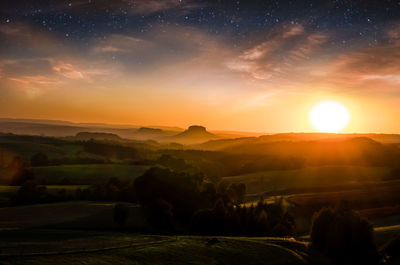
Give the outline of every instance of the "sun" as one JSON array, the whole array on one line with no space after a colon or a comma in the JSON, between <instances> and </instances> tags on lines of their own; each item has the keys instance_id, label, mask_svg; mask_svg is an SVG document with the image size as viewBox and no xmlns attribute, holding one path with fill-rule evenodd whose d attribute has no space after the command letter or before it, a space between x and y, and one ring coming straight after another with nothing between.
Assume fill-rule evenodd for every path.
<instances>
[{"instance_id":1,"label":"sun","mask_svg":"<svg viewBox=\"0 0 400 265\"><path fill-rule=\"evenodd\" d=\"M317 131L322 132L337 133L342 131L346 127L349 122L350 118L349 112L345 106L340 103L333 101L325 101L317 104L312 108L309 114L309 119L311 124Z\"/></svg>"}]
</instances>

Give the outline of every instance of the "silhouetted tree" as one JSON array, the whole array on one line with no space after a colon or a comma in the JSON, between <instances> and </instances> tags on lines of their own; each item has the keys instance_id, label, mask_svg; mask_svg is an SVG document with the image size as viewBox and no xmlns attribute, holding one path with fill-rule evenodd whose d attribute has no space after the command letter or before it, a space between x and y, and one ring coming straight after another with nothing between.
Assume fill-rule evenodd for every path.
<instances>
[{"instance_id":1,"label":"silhouetted tree","mask_svg":"<svg viewBox=\"0 0 400 265\"><path fill-rule=\"evenodd\" d=\"M169 171L169 169L165 169L154 167L145 172L144 174L135 180L134 184L135 192L139 201L143 205L147 205L158 200L163 200L172 205L172 211L175 219L177 219L185 223L187 223L194 212L201 208L208 206L204 198L201 197L201 189L203 181L203 177L200 175L190 175L186 173Z\"/></svg>"},{"instance_id":2,"label":"silhouetted tree","mask_svg":"<svg viewBox=\"0 0 400 265\"><path fill-rule=\"evenodd\" d=\"M114 207L113 215L114 219L114 220L118 225L122 227L125 226L127 219L129 216L129 207L127 204L121 203L117 203Z\"/></svg>"},{"instance_id":3,"label":"silhouetted tree","mask_svg":"<svg viewBox=\"0 0 400 265\"><path fill-rule=\"evenodd\" d=\"M227 189L226 191L228 195L229 195L231 199L233 204L238 205L242 204L244 201L245 196L246 192L246 185L242 183L232 183Z\"/></svg>"},{"instance_id":4,"label":"silhouetted tree","mask_svg":"<svg viewBox=\"0 0 400 265\"><path fill-rule=\"evenodd\" d=\"M47 166L49 163L47 155L43 153L40 152L33 155L30 160L32 166L36 167L37 166Z\"/></svg>"},{"instance_id":5,"label":"silhouetted tree","mask_svg":"<svg viewBox=\"0 0 400 265\"><path fill-rule=\"evenodd\" d=\"M159 199L151 202L145 205L144 204L144 208L146 215L148 223L154 227L155 228L162 230L170 230L174 228L174 222L172 210L172 205L164 200Z\"/></svg>"},{"instance_id":6,"label":"silhouetted tree","mask_svg":"<svg viewBox=\"0 0 400 265\"><path fill-rule=\"evenodd\" d=\"M45 202L48 198L47 190L45 186L41 186L37 185L34 181L28 181L24 183L13 197L12 202L16 204L32 204Z\"/></svg>"},{"instance_id":7,"label":"silhouetted tree","mask_svg":"<svg viewBox=\"0 0 400 265\"><path fill-rule=\"evenodd\" d=\"M338 207L337 209L325 208L322 209L314 215L311 230L311 240L314 247L332 259L336 264L378 264L379 258L373 238L373 229L371 224L365 219L361 217L356 212Z\"/></svg>"}]
</instances>

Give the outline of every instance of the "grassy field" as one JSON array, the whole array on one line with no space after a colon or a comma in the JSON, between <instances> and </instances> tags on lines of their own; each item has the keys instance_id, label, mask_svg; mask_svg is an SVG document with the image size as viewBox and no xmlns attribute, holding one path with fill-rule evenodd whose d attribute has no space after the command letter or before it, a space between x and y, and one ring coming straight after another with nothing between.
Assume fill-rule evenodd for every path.
<instances>
[{"instance_id":1,"label":"grassy field","mask_svg":"<svg viewBox=\"0 0 400 265\"><path fill-rule=\"evenodd\" d=\"M0 230L19 229L23 229L35 227L69 228L90 229L113 229L117 227L113 220L113 210L115 203L92 202L84 201L75 201L71 202L32 205L13 207L8 207L0 208ZM139 206L133 204L130 207L130 213L126 223L127 227L133 228L143 226L144 220Z\"/></svg>"},{"instance_id":2,"label":"grassy field","mask_svg":"<svg viewBox=\"0 0 400 265\"><path fill-rule=\"evenodd\" d=\"M307 237L302 237L303 242L292 239L252 237L220 237L144 235L123 232L114 223L112 219L112 210L115 203L83 202L68 202L15 207L0 208L0 263L5 264L279 264L328 264L321 256L307 248ZM379 246L400 232L400 225L383 225L375 228L375 238ZM131 205L131 210L127 228L137 226L140 213L140 208L136 205Z\"/></svg>"},{"instance_id":3,"label":"grassy field","mask_svg":"<svg viewBox=\"0 0 400 265\"><path fill-rule=\"evenodd\" d=\"M47 191L51 194L55 194L59 192L60 190L65 189L67 193L73 195L78 188L83 189L84 189L90 186L87 185L46 185ZM20 187L21 186L0 186L0 203L9 201L10 198L17 192Z\"/></svg>"},{"instance_id":4,"label":"grassy field","mask_svg":"<svg viewBox=\"0 0 400 265\"><path fill-rule=\"evenodd\" d=\"M69 184L80 185L89 185L107 182L110 178L115 177L124 180L132 180L141 175L148 169L148 166L132 165L108 164L92 164L90 165L61 165L57 166L35 167L32 168L36 178L42 183L50 184L58 184L66 182Z\"/></svg>"},{"instance_id":5,"label":"grassy field","mask_svg":"<svg viewBox=\"0 0 400 265\"><path fill-rule=\"evenodd\" d=\"M238 238L220 237L212 240L208 237L174 236L169 237L163 236L146 236L117 233L101 233L78 231L65 235L54 234L69 244L64 244L54 252L54 248L61 243L51 244L52 240L48 237L44 240L38 242L27 239L24 251L24 256L18 254L12 257L0 257L5 264L93 264L277 264L309 264L310 259L306 244L292 240L269 238ZM11 249L14 245L19 251L22 247L14 242L9 245ZM72 238L65 237L70 235L76 236Z\"/></svg>"},{"instance_id":6,"label":"grassy field","mask_svg":"<svg viewBox=\"0 0 400 265\"><path fill-rule=\"evenodd\" d=\"M80 145L71 143L59 144L58 145L53 143L49 140L51 142L35 142L31 141L21 140L17 138L13 139L5 138L0 137L0 144L3 151L8 150L12 153L17 154L23 158L29 161L32 155L40 152L46 154L50 159L66 157L71 157L76 156L77 152L82 151L82 147Z\"/></svg>"},{"instance_id":7,"label":"grassy field","mask_svg":"<svg viewBox=\"0 0 400 265\"><path fill-rule=\"evenodd\" d=\"M302 188L325 187L358 183L375 182L380 180L389 173L389 169L380 167L339 166L324 166L322 167L311 167L295 170L277 170L260 172L223 178L225 182L232 183L246 183L247 194L254 194L269 191Z\"/></svg>"},{"instance_id":8,"label":"grassy field","mask_svg":"<svg viewBox=\"0 0 400 265\"><path fill-rule=\"evenodd\" d=\"M377 183L374 185L364 187L362 186L358 189L327 192L320 192L289 195L284 198L297 205L307 205L313 203L328 204L332 202L347 201L350 203L353 202L365 203L365 207L359 206L362 208L373 208L369 205L375 204L379 207L394 205L398 204L400 200L400 182L396 181L392 181L386 182Z\"/></svg>"}]
</instances>

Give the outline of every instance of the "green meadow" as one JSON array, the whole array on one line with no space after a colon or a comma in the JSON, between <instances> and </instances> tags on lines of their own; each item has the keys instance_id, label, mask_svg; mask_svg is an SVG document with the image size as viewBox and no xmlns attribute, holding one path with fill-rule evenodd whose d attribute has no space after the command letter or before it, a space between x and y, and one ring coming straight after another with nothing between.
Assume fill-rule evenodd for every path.
<instances>
[{"instance_id":1,"label":"green meadow","mask_svg":"<svg viewBox=\"0 0 400 265\"><path fill-rule=\"evenodd\" d=\"M148 168L148 166L136 165L108 164L92 164L88 165L63 165L39 167L33 167L32 170L36 177L41 183L50 184L58 184L62 183L80 185L88 185L107 182L111 178L118 178L122 180L133 180L143 174Z\"/></svg>"},{"instance_id":2,"label":"green meadow","mask_svg":"<svg viewBox=\"0 0 400 265\"><path fill-rule=\"evenodd\" d=\"M388 174L389 169L384 167L372 167L350 166L322 166L320 167L309 167L293 170L273 170L235 176L227 177L223 178L223 180L229 183L245 183L248 194L260 193L263 192L304 188L326 187L340 185L344 185L360 183L374 182L379 181Z\"/></svg>"}]
</instances>

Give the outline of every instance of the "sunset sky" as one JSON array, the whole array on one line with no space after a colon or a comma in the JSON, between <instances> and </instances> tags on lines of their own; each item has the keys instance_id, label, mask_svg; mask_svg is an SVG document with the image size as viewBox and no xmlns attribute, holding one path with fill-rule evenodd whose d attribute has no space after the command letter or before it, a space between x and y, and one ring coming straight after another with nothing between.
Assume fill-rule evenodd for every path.
<instances>
[{"instance_id":1,"label":"sunset sky","mask_svg":"<svg viewBox=\"0 0 400 265\"><path fill-rule=\"evenodd\" d=\"M373 132L400 133L400 0L345 0L327 1L319 0L265 1L249 0L245 1L145 0L89 0L51 1L1 0L0 7L0 117L54 119L78 122L101 122L119 124L187 126L196 123L212 129L269 132L287 132L314 131L308 120L309 112L314 105L327 100L341 102L350 112L350 123L343 132Z\"/></svg>"}]
</instances>

